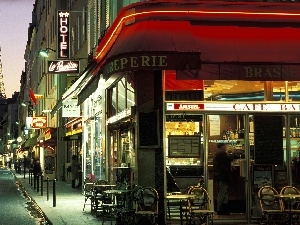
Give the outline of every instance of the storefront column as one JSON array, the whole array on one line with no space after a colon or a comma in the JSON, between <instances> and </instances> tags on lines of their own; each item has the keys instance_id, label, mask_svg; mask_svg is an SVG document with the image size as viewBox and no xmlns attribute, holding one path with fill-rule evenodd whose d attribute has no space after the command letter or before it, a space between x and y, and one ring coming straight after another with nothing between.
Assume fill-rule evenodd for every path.
<instances>
[{"instance_id":1,"label":"storefront column","mask_svg":"<svg viewBox=\"0 0 300 225\"><path fill-rule=\"evenodd\" d=\"M143 187L149 186L154 187L158 191L159 197L159 207L158 224L165 224L164 218L165 213L164 204L164 173L165 173L163 144L163 112L162 79L162 71L139 71L135 73L135 84L137 88L136 92L137 98L137 112L142 111L149 111L158 110L159 114L158 115L158 133L159 143L160 143L159 147L147 148L137 148L137 173L138 185L145 186ZM147 133L147 130L143 131Z\"/></svg>"},{"instance_id":2,"label":"storefront column","mask_svg":"<svg viewBox=\"0 0 300 225\"><path fill-rule=\"evenodd\" d=\"M265 81L264 84L264 100L267 101L273 101L273 81Z\"/></svg>"}]
</instances>

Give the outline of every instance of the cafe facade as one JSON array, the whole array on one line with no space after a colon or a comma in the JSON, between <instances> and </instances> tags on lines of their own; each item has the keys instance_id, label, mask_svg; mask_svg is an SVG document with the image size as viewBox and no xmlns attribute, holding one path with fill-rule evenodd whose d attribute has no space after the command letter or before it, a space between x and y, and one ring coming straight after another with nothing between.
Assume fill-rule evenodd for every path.
<instances>
[{"instance_id":1,"label":"cafe facade","mask_svg":"<svg viewBox=\"0 0 300 225\"><path fill-rule=\"evenodd\" d=\"M242 2L168 1L148 1L132 4L122 9L99 43L89 80L78 94L79 103L82 107L82 146L84 165L84 176L107 179L111 182L117 182L120 171L125 172L125 181L143 186L151 186L156 188L160 196L159 221L166 221L166 202L162 200L166 194L171 191L170 182L183 193L189 186L198 184L200 176L204 176L204 183L215 206L217 189L213 177L213 159L218 143L228 143L229 152L234 160L229 193L230 219L250 221L260 217L256 195L258 188L267 183L278 188L287 185L299 185L298 166L300 143L299 113L300 67L299 62L300 58L299 5L294 3L258 2ZM172 181L167 180L167 172L171 173Z\"/></svg>"}]
</instances>

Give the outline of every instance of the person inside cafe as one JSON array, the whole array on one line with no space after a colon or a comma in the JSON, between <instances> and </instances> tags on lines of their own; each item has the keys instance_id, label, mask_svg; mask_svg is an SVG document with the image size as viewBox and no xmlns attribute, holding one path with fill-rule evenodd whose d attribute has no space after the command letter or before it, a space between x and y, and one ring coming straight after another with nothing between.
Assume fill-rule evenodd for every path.
<instances>
[{"instance_id":1,"label":"person inside cafe","mask_svg":"<svg viewBox=\"0 0 300 225\"><path fill-rule=\"evenodd\" d=\"M228 187L230 180L231 166L232 158L227 152L228 148L228 144L224 143L218 143L217 150L214 157L213 162L214 181L217 183L218 192L217 201L217 214L220 215L224 215L229 214L228 203Z\"/></svg>"}]
</instances>

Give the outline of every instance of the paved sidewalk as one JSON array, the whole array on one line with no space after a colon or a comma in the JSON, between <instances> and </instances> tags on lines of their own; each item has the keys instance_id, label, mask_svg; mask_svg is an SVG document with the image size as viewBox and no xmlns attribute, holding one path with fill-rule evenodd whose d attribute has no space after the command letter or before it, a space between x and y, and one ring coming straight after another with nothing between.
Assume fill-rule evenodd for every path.
<instances>
[{"instance_id":1,"label":"paved sidewalk","mask_svg":"<svg viewBox=\"0 0 300 225\"><path fill-rule=\"evenodd\" d=\"M84 197L81 189L76 188L76 189L71 188L71 184L65 181L56 181L56 202L53 201L53 181L49 181L49 200L47 200L47 182L44 182L43 191L43 195L41 195L41 187L39 187L39 193L34 187L32 181L32 186L29 181L29 177L28 172L25 176L25 180L23 172L21 175L17 173L12 168L11 172L15 174L16 180L20 185L24 192L31 200L34 204L37 209L40 210L40 214L44 216L45 220L41 219L40 225L75 225L90 224L88 225L98 224L96 225L102 224L102 217L97 217L91 214L90 205L86 205L85 210L83 212ZM246 223L239 223L231 221L226 221L218 219L214 220L214 224L219 225L237 225L248 224ZM179 225L181 221L177 220L169 220L166 225ZM107 225L111 224L111 221L106 221L103 225ZM115 224L114 220L112 224Z\"/></svg>"},{"instance_id":2,"label":"paved sidewalk","mask_svg":"<svg viewBox=\"0 0 300 225\"><path fill-rule=\"evenodd\" d=\"M85 211L83 211L84 197L81 189L75 189L71 188L71 184L64 181L56 181L56 206L54 207L55 203L53 200L53 181L49 181L49 200L47 200L47 182L44 182L43 195L41 195L41 187L39 187L39 192L30 184L28 175L27 173L24 180L24 174L21 175L12 170L16 177L16 179L24 189L24 190L42 212L45 215L48 222L41 222L41 224L54 225L63 225L90 224L88 225L98 224L96 225L102 224L101 218L98 218L92 215L90 209L90 205L87 205ZM104 223L109 225L110 223Z\"/></svg>"}]
</instances>

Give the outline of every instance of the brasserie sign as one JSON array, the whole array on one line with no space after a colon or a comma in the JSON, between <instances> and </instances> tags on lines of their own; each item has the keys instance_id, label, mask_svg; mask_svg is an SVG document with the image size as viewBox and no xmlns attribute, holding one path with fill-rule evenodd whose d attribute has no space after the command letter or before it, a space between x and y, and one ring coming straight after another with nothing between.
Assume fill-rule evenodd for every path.
<instances>
[{"instance_id":1,"label":"brasserie sign","mask_svg":"<svg viewBox=\"0 0 300 225\"><path fill-rule=\"evenodd\" d=\"M79 73L79 60L51 60L49 61L48 62L48 73Z\"/></svg>"}]
</instances>

